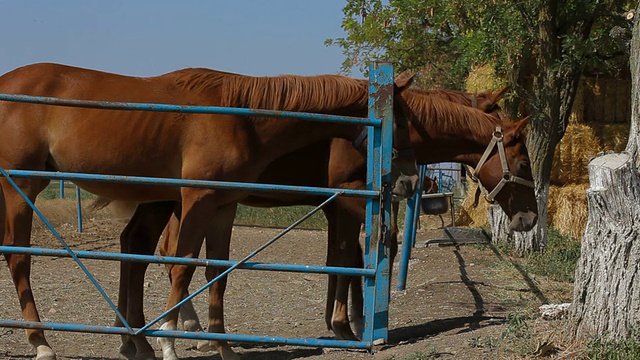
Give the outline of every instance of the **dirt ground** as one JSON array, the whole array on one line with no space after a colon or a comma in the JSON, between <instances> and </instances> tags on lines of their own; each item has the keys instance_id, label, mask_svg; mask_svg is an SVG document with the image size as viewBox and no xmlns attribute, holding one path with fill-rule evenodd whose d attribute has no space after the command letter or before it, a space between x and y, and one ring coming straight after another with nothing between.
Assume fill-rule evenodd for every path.
<instances>
[{"instance_id":1,"label":"dirt ground","mask_svg":"<svg viewBox=\"0 0 640 360\"><path fill-rule=\"evenodd\" d=\"M505 329L505 317L509 312L534 308L544 302L565 302L568 293L566 285L541 282L516 268L494 249L468 245L457 247L423 247L424 241L437 235L440 221L437 217L422 220L433 227L425 226L419 231L410 266L407 290L397 292L395 275L392 281L390 312L390 343L372 355L362 351L235 343L233 348L245 359L425 359L429 358L458 359L512 358L516 355L489 346L477 346L485 339L500 338ZM240 270L231 275L227 289L225 307L227 332L260 335L332 338L324 323L324 300L326 288L326 277L322 275L250 271ZM32 282L37 303L43 321L112 325L114 316L106 303L72 260L55 258L33 257ZM326 236L324 231L299 230L288 234L256 257L254 261L324 265L326 250ZM46 336L60 359L118 359L119 336L48 331ZM63 224L57 228L74 249L105 251L118 251L117 238L123 224L114 220L86 217L83 234L78 233L75 224ZM149 319L161 313L168 293L168 281L160 264L152 264L147 274L145 307ZM234 227L231 259L240 259L279 232L278 228ZM28 359L36 355L26 341L23 330L0 328L0 359ZM6 265L0 268L0 319L21 319L18 302ZM115 262L86 261L87 266L115 302L119 268ZM176 340L178 355L186 359L220 359L216 353L198 353L192 341ZM47 231L34 231L33 243L37 246L56 246L56 241ZM206 314L206 293L196 297L196 308L203 321ZM204 284L204 274L201 267L194 276L197 284ZM154 339L150 339L159 357L161 353Z\"/></svg>"}]
</instances>

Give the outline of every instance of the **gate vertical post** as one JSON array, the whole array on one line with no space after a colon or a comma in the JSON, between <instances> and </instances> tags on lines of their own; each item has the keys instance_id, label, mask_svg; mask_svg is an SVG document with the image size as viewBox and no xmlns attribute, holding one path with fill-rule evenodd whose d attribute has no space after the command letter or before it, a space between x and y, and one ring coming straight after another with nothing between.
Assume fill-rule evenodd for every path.
<instances>
[{"instance_id":1,"label":"gate vertical post","mask_svg":"<svg viewBox=\"0 0 640 360\"><path fill-rule=\"evenodd\" d=\"M367 189L380 191L381 199L367 199L366 215L365 267L369 269L375 269L375 278L365 278L364 315L364 327L363 340L369 342L388 341L389 273L390 265L388 255L389 251L388 244L390 225L391 193L391 158L393 139L393 105L394 83L393 67L390 63L382 62L376 62L370 66L369 111L369 118L376 118L382 120L381 128L370 127L368 145Z\"/></svg>"}]
</instances>

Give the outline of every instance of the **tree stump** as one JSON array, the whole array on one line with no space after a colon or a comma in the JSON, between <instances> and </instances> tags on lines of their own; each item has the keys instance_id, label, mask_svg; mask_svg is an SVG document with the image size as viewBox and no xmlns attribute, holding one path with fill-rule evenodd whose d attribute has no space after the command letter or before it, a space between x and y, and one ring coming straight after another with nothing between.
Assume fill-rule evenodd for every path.
<instances>
[{"instance_id":1,"label":"tree stump","mask_svg":"<svg viewBox=\"0 0 640 360\"><path fill-rule=\"evenodd\" d=\"M640 242L638 238L640 230L640 177L632 160L627 153L600 156L591 161L589 167L590 188L586 191L589 210L589 216L581 247L581 255L577 266L574 287L574 301L570 311L572 332L576 340L587 340L598 334L610 340L619 340L627 337L632 329L640 324L640 278L638 274L640 263Z\"/></svg>"},{"instance_id":2,"label":"tree stump","mask_svg":"<svg viewBox=\"0 0 640 360\"><path fill-rule=\"evenodd\" d=\"M492 205L488 207L488 220L491 230L491 240L493 244L497 244L501 242L505 242L513 245L513 250L515 254L522 256L526 253L532 251L539 251L539 242L534 241L535 232L537 227L527 232L514 232L509 230L509 225L510 221L508 217L500 207L499 205Z\"/></svg>"}]
</instances>

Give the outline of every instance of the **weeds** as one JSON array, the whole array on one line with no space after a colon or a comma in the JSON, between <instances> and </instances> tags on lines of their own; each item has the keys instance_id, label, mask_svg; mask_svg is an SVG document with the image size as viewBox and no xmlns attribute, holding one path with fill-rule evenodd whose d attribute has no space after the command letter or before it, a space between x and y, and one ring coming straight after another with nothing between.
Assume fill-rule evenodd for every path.
<instances>
[{"instance_id":1,"label":"weeds","mask_svg":"<svg viewBox=\"0 0 640 360\"><path fill-rule=\"evenodd\" d=\"M628 338L620 341L608 341L601 338L597 338L591 341L587 346L587 355L588 359L599 360L623 360L640 359L640 331L634 330Z\"/></svg>"},{"instance_id":2,"label":"weeds","mask_svg":"<svg viewBox=\"0 0 640 360\"><path fill-rule=\"evenodd\" d=\"M441 357L441 354L440 354L435 346L433 346L433 347L430 351L426 352L417 352L400 358L396 358L395 356L391 357L390 360L427 360L439 358Z\"/></svg>"},{"instance_id":3,"label":"weeds","mask_svg":"<svg viewBox=\"0 0 640 360\"><path fill-rule=\"evenodd\" d=\"M547 247L544 252L537 252L529 254L523 259L523 265L528 272L539 275L545 276L553 280L573 283L574 279L576 265L580 255L580 242L570 237L561 235L553 229L549 229Z\"/></svg>"}]
</instances>

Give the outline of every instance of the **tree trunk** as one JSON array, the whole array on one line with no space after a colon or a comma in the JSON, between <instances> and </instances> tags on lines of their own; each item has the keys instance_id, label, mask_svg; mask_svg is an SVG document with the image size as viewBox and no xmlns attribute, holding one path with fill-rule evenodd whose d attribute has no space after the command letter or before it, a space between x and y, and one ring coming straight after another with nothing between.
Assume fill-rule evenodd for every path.
<instances>
[{"instance_id":1,"label":"tree trunk","mask_svg":"<svg viewBox=\"0 0 640 360\"><path fill-rule=\"evenodd\" d=\"M640 251L640 176L628 153L604 155L595 159L589 164L590 187L587 191L589 214L586 230L582 242L580 259L576 271L576 278L574 286L574 302L570 312L572 332L577 340L587 340L596 335L604 335L608 339L621 339L627 337L632 329L640 324L640 284L639 280Z\"/></svg>"},{"instance_id":2,"label":"tree trunk","mask_svg":"<svg viewBox=\"0 0 640 360\"><path fill-rule=\"evenodd\" d=\"M538 251L542 250L540 247L541 243L535 239L542 239L546 238L546 227L541 227L537 226L529 232L515 232L509 230L509 226L510 220L499 205L492 205L487 209L488 215L488 221L491 231L491 240L493 244L504 242L512 245L514 253L519 256L523 256L527 253L533 251ZM539 230L544 231L544 234L538 234Z\"/></svg>"},{"instance_id":3,"label":"tree trunk","mask_svg":"<svg viewBox=\"0 0 640 360\"><path fill-rule=\"evenodd\" d=\"M640 139L640 129L638 125L640 114L640 47L640 24L637 14L634 22L630 61L632 78L632 93L631 129L626 153L605 155L594 159L589 165L590 188L586 191L589 208L589 216L581 248L581 255L577 266L574 287L574 302L570 309L571 329L575 338L579 340L587 340L596 335L603 335L610 340L620 340L626 338L632 330L640 325L640 284L638 277L640 261L640 175L637 168ZM636 9L636 15L640 9L640 4Z\"/></svg>"},{"instance_id":4,"label":"tree trunk","mask_svg":"<svg viewBox=\"0 0 640 360\"><path fill-rule=\"evenodd\" d=\"M558 26L558 2L554 0L544 0L539 3L538 14L538 34L535 61L536 71L533 72L533 89L530 107L534 115L529 129L527 145L531 161L538 209L538 223L531 231L513 235L515 252L521 255L528 252L545 250L547 237L548 202L551 172L555 149L565 132L568 124L580 77L582 65L579 61L567 62L563 61L563 32L568 30ZM587 41L592 28L592 19L575 23L571 28L583 41Z\"/></svg>"}]
</instances>

